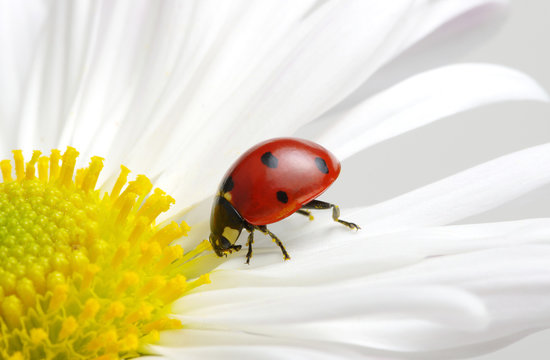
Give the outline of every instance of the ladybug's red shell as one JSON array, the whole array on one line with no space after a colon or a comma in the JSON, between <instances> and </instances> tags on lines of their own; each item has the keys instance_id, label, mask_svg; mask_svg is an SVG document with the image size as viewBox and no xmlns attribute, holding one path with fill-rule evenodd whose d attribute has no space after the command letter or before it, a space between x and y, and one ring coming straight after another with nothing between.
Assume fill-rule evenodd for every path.
<instances>
[{"instance_id":1,"label":"ladybug's red shell","mask_svg":"<svg viewBox=\"0 0 550 360\"><path fill-rule=\"evenodd\" d=\"M265 141L255 146L242 155L229 170L223 180L220 191L245 221L253 225L267 225L278 221L294 213L303 205L317 197L329 187L338 177L340 170L340 163L331 153L321 146L306 140L290 138L278 138Z\"/></svg>"}]
</instances>

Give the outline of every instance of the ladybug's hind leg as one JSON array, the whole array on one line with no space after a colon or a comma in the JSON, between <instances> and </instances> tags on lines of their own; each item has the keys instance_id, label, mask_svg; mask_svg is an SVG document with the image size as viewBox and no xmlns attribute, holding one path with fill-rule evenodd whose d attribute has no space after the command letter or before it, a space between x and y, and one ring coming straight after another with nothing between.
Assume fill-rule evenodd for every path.
<instances>
[{"instance_id":1,"label":"ladybug's hind leg","mask_svg":"<svg viewBox=\"0 0 550 360\"><path fill-rule=\"evenodd\" d=\"M290 257L281 241L278 239L276 235L269 231L265 225L258 225L260 226L255 226L255 228L265 234L270 236L275 243L279 246L283 254L284 260L288 260L291 258Z\"/></svg>"},{"instance_id":2,"label":"ladybug's hind leg","mask_svg":"<svg viewBox=\"0 0 550 360\"><path fill-rule=\"evenodd\" d=\"M313 200L303 205L301 209L328 209L332 208L332 214L333 220L342 224L351 229L358 230L361 228L356 224L339 219L340 211L338 205L333 204L317 200Z\"/></svg>"}]
</instances>

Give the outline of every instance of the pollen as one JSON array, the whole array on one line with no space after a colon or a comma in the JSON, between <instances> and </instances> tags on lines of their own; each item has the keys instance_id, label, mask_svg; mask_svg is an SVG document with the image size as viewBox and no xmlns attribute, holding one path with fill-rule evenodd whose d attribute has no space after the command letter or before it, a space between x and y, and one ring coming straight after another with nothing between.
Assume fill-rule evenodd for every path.
<instances>
[{"instance_id":1,"label":"pollen","mask_svg":"<svg viewBox=\"0 0 550 360\"><path fill-rule=\"evenodd\" d=\"M174 243L191 229L185 222L156 225L156 217L169 209L175 200L161 190L153 188L148 178L142 175L128 182L129 170L122 165L118 179L109 193L95 187L104 164L101 157L92 157L87 168L76 169L78 152L70 146L64 153L54 149L48 157L35 150L26 164L22 150L13 150L13 160L0 161L3 180L0 184L0 359L128 359L144 354L147 345L158 340L160 331L183 328L184 324L170 316L173 302L195 288L209 283L209 275L198 270L208 268L200 260L212 250L207 240L193 249L185 249Z\"/></svg>"}]
</instances>

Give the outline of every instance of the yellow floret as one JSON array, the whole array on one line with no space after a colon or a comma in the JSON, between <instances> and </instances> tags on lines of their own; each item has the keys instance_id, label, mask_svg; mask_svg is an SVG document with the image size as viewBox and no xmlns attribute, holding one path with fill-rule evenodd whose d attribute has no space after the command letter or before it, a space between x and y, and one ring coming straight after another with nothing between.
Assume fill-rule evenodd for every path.
<instances>
[{"instance_id":1,"label":"yellow floret","mask_svg":"<svg viewBox=\"0 0 550 360\"><path fill-rule=\"evenodd\" d=\"M62 156L59 150L52 150L50 156L44 156L38 151L33 152L30 160L26 164L21 150L13 151L13 162L6 160L0 161L3 181L0 185L0 359L123 359L138 356L145 345L158 340L159 331L182 328L181 322L170 318L171 303L197 286L207 283L209 276L197 274L196 265L210 248L205 242L187 252L179 245L172 243L189 232L188 224L172 222L163 227L155 225L156 216L169 209L175 200L159 189L152 190L151 180L141 174L128 183L129 170L124 165L110 193L103 193L95 188L104 163L102 158L93 156L88 167L76 170L78 152L70 146Z\"/></svg>"}]
</instances>

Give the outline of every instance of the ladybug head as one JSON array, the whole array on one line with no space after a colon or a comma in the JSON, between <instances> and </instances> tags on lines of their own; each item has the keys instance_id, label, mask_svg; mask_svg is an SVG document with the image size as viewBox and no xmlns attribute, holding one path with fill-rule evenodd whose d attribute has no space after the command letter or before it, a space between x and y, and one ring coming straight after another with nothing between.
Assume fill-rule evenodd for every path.
<instances>
[{"instance_id":1,"label":"ladybug head","mask_svg":"<svg viewBox=\"0 0 550 360\"><path fill-rule=\"evenodd\" d=\"M209 239L214 250L218 256L222 256L233 250L237 251L242 247L238 245L234 245L238 238L244 226L244 221L240 215L231 204L224 198L220 196L216 196L212 209L210 226L211 228L211 233Z\"/></svg>"}]
</instances>

